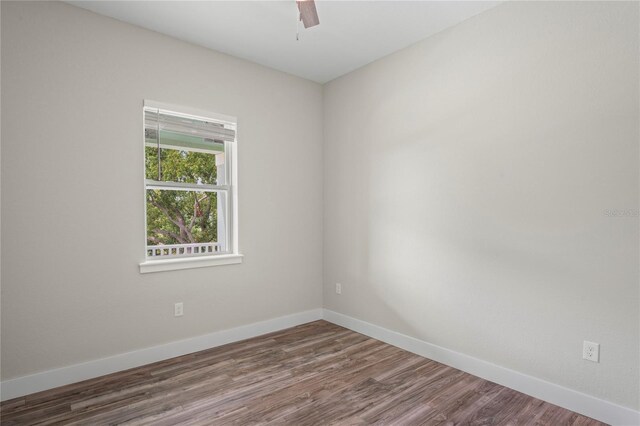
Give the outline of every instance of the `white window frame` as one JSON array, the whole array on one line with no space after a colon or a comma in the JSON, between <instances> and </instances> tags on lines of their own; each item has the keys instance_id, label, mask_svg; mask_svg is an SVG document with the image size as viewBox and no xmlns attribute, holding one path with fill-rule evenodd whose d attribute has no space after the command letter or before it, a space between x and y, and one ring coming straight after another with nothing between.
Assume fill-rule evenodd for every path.
<instances>
[{"instance_id":1,"label":"white window frame","mask_svg":"<svg viewBox=\"0 0 640 426\"><path fill-rule=\"evenodd\" d=\"M146 192L149 183L146 179L145 166L145 138L143 125L142 136L142 147L143 161L142 170L144 218L144 246L143 261L139 263L140 273L147 273L243 263L242 262L243 255L239 252L237 189L238 191L237 154L237 135L236 142L225 142L225 162L226 184L217 188L227 191L227 209L228 233L226 242L228 249L224 254L202 255L190 257L182 257L153 260L147 258L147 226L146 222L147 214L147 207ZM142 110L142 123L144 123L144 108L155 108L188 115L210 121L228 123L237 126L237 121L236 117L213 113L193 108L146 100L145 99ZM155 186L171 187L171 183L162 184L155 184ZM209 189L216 189L214 185L208 185Z\"/></svg>"}]
</instances>

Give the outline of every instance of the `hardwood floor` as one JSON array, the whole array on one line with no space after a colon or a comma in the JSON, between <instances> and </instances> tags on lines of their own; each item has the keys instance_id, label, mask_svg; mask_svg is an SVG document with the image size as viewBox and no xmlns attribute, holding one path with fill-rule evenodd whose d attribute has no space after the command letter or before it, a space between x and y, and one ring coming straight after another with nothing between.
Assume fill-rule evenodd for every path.
<instances>
[{"instance_id":1,"label":"hardwood floor","mask_svg":"<svg viewBox=\"0 0 640 426\"><path fill-rule=\"evenodd\" d=\"M58 424L91 425L121 424L132 425L219 425L281 424L296 425L464 425L603 425L596 421L367 337L324 321L318 321L286 330L66 386L7 401L0 406L2 425L41 425Z\"/></svg>"}]
</instances>

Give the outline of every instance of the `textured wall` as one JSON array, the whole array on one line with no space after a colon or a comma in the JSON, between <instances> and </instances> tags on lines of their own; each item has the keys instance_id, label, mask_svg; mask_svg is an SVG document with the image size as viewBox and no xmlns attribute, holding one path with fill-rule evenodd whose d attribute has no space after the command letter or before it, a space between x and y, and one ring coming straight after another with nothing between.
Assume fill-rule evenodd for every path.
<instances>
[{"instance_id":1,"label":"textured wall","mask_svg":"<svg viewBox=\"0 0 640 426\"><path fill-rule=\"evenodd\" d=\"M321 307L322 177L322 86L60 3L2 2L2 379L6 379L315 308ZM144 255L142 124L143 98L238 116L240 248L245 257L244 264L140 275L137 268ZM185 317L173 318L173 302L184 301Z\"/></svg>"},{"instance_id":2,"label":"textured wall","mask_svg":"<svg viewBox=\"0 0 640 426\"><path fill-rule=\"evenodd\" d=\"M638 243L639 160L639 89L638 2L509 2L327 84L324 91L325 146L324 307L629 407L639 408L640 343ZM601 343L601 364L581 360L583 339ZM626 217L607 217L606 209L635 209ZM334 293L335 282L343 283L342 296Z\"/></svg>"}]
</instances>

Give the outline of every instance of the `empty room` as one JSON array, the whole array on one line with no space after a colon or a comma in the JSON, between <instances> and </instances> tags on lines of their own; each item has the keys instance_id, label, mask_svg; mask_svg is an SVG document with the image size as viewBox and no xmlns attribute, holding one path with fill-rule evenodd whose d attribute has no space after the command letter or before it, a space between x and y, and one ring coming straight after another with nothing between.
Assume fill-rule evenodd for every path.
<instances>
[{"instance_id":1,"label":"empty room","mask_svg":"<svg viewBox=\"0 0 640 426\"><path fill-rule=\"evenodd\" d=\"M324 0L222 1L1 1L0 6L0 271L0 423L4 425L435 425L640 426L640 1L356 1Z\"/></svg>"}]
</instances>

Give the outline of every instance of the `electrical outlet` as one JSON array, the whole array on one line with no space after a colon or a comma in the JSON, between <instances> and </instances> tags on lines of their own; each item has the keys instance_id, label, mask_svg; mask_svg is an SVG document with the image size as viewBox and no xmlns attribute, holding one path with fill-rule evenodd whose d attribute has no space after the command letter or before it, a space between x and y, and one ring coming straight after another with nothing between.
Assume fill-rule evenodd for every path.
<instances>
[{"instance_id":1,"label":"electrical outlet","mask_svg":"<svg viewBox=\"0 0 640 426\"><path fill-rule=\"evenodd\" d=\"M583 341L583 359L595 362L599 362L599 349L600 345L597 343L587 341Z\"/></svg>"},{"instance_id":2,"label":"electrical outlet","mask_svg":"<svg viewBox=\"0 0 640 426\"><path fill-rule=\"evenodd\" d=\"M183 308L183 302L176 302L174 306L174 316L176 317L183 316L184 311Z\"/></svg>"},{"instance_id":3,"label":"electrical outlet","mask_svg":"<svg viewBox=\"0 0 640 426\"><path fill-rule=\"evenodd\" d=\"M340 283L336 283L335 288L336 295L337 294L342 294L342 285Z\"/></svg>"}]
</instances>

